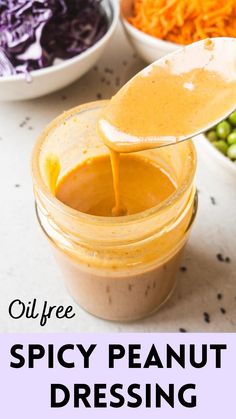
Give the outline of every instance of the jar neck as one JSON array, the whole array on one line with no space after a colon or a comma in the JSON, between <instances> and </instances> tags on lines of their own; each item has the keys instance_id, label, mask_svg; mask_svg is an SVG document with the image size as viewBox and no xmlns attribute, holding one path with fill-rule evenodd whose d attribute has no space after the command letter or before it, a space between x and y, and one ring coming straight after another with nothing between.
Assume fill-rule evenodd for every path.
<instances>
[{"instance_id":1,"label":"jar neck","mask_svg":"<svg viewBox=\"0 0 236 419\"><path fill-rule=\"evenodd\" d=\"M181 221L185 217L193 203L196 209L197 201L194 184L190 186L183 195L173 202L170 200L164 205L154 208L150 211L145 211L134 216L116 217L95 217L84 214L78 213L78 215L61 211L41 195L39 191L35 190L36 206L36 213L41 226L50 239L68 241L77 244L85 244L92 247L122 247L143 242L150 239L160 237L165 234L174 229ZM192 222L191 219L186 231L190 226Z\"/></svg>"}]
</instances>

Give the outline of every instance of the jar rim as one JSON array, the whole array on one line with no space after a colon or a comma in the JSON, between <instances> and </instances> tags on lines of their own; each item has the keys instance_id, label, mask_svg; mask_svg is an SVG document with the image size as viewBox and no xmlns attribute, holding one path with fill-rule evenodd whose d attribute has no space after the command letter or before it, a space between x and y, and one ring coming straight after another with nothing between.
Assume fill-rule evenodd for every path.
<instances>
[{"instance_id":1,"label":"jar rim","mask_svg":"<svg viewBox=\"0 0 236 419\"><path fill-rule=\"evenodd\" d=\"M172 205L181 198L193 181L195 174L197 157L195 148L193 143L190 139L185 142L188 145L193 157L192 161L189 161L189 165L190 171L188 171L180 187L166 199L155 206L138 213L130 215L126 215L114 217L98 216L89 214L73 209L62 202L51 193L47 187L40 173L39 160L39 155L43 144L50 132L62 123L66 119L76 114L105 106L110 100L98 100L79 105L64 112L50 122L42 132L38 138L32 152L31 166L33 182L39 188L40 192L43 196L52 206L63 214L75 219L95 225L100 225L123 226L126 224L134 223L138 220L149 218ZM177 145L175 144L164 146L167 147L173 147Z\"/></svg>"}]
</instances>

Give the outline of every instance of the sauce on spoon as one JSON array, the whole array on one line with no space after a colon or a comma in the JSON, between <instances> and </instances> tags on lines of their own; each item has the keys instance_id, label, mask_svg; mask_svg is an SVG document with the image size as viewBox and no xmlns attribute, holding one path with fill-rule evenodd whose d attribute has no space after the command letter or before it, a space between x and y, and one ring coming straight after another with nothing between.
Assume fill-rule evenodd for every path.
<instances>
[{"instance_id":1,"label":"sauce on spoon","mask_svg":"<svg viewBox=\"0 0 236 419\"><path fill-rule=\"evenodd\" d=\"M236 38L214 38L195 43L159 60L146 68L129 81L111 100L102 113L98 122L98 132L105 144L117 152L132 152L174 143L191 137L206 130L224 118L233 111L236 105Z\"/></svg>"},{"instance_id":2,"label":"sauce on spoon","mask_svg":"<svg viewBox=\"0 0 236 419\"><path fill-rule=\"evenodd\" d=\"M162 146L178 142L194 136L210 128L233 111L236 105L236 38L215 38L198 42L177 51L147 67L127 83L111 100L102 113L98 121L98 132L103 141L111 149L111 157L114 191L116 202L114 209L114 215L123 215L124 207L120 201L119 184L119 153L133 152Z\"/></svg>"}]
</instances>

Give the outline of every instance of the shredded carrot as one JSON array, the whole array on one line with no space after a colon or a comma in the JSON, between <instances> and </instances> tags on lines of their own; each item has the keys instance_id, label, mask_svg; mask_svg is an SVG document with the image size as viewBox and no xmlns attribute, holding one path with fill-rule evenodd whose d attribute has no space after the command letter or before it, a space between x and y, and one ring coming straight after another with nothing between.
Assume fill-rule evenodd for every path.
<instances>
[{"instance_id":1,"label":"shredded carrot","mask_svg":"<svg viewBox=\"0 0 236 419\"><path fill-rule=\"evenodd\" d=\"M131 24L138 29L148 34L158 38L185 45L208 37L228 36L232 37L236 37L236 0L134 0L134 4L133 15L128 19Z\"/></svg>"}]
</instances>

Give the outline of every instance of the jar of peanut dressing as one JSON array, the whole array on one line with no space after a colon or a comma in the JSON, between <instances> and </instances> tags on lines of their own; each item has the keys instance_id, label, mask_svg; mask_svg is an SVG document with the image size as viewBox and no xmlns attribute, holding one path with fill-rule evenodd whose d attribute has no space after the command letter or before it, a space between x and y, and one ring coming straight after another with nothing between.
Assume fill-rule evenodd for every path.
<instances>
[{"instance_id":1,"label":"jar of peanut dressing","mask_svg":"<svg viewBox=\"0 0 236 419\"><path fill-rule=\"evenodd\" d=\"M38 221L50 243L63 273L68 290L75 301L88 312L105 319L121 321L135 320L154 313L168 298L173 290L182 251L186 243L196 212L196 191L194 182L196 166L196 156L193 143L189 141L152 150L142 151L121 156L120 178L121 198L128 209L122 216L112 216L113 185L109 150L99 138L96 128L98 117L107 101L99 101L77 107L63 114L54 120L41 135L34 149L32 160L33 183Z\"/></svg>"}]
</instances>

